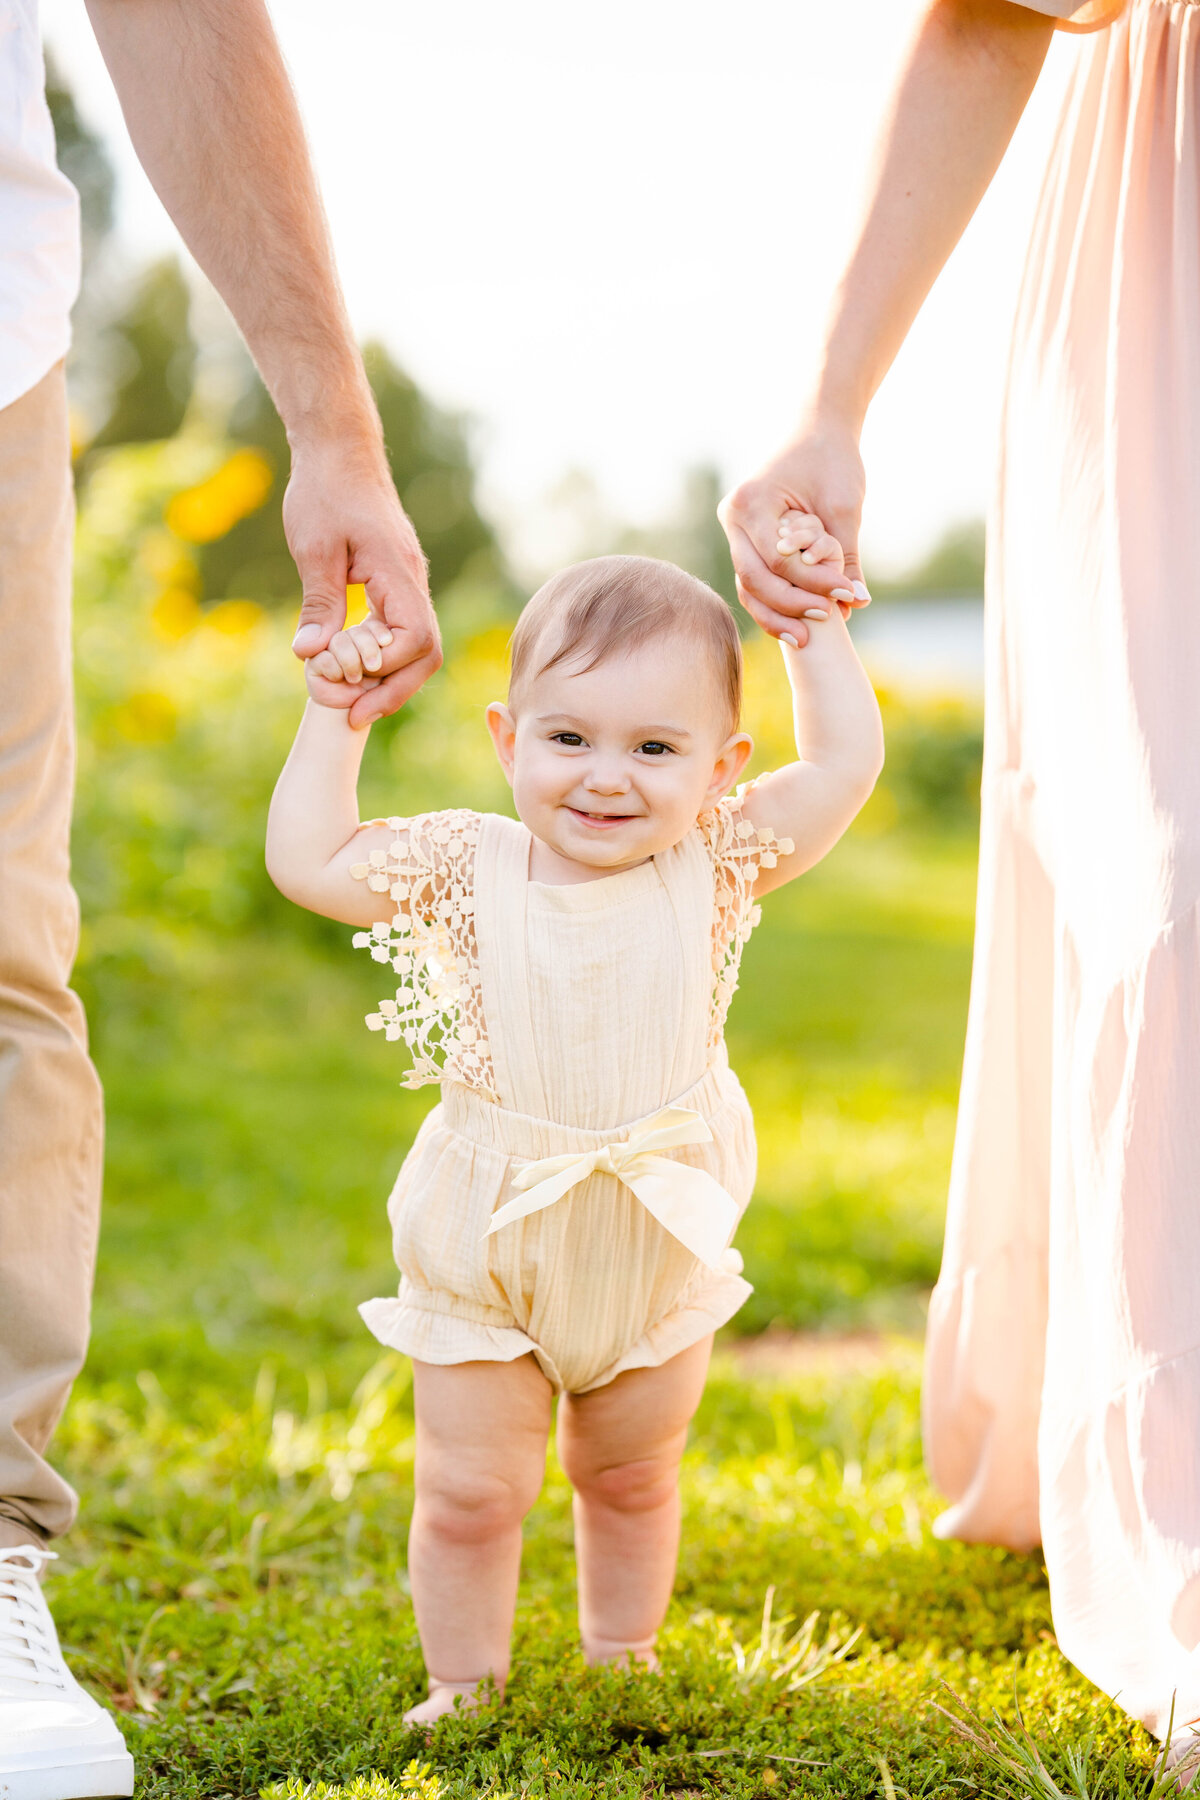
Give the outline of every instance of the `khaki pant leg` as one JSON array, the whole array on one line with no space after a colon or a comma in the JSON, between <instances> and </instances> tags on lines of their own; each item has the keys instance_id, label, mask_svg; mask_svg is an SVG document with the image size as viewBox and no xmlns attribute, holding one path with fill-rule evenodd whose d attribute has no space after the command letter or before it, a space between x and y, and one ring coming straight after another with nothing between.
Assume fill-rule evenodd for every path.
<instances>
[{"instance_id":1,"label":"khaki pant leg","mask_svg":"<svg viewBox=\"0 0 1200 1800\"><path fill-rule=\"evenodd\" d=\"M67 985L78 941L78 905L68 875L74 757L70 638L72 497L64 372L60 364L29 393L0 411L0 1546L63 1533L75 1516L76 1496L42 1456L86 1352L99 1211L102 1145L101 1091L87 1051L83 1007Z\"/></svg>"}]
</instances>

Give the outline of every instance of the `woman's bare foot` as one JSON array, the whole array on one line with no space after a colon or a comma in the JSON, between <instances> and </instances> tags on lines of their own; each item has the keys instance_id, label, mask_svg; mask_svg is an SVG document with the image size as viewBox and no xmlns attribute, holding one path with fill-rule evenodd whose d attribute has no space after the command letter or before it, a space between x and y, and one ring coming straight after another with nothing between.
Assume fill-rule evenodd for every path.
<instances>
[{"instance_id":1,"label":"woman's bare foot","mask_svg":"<svg viewBox=\"0 0 1200 1800\"><path fill-rule=\"evenodd\" d=\"M404 1723L430 1725L454 1710L457 1702L461 1699L463 1710L471 1710L487 1697L483 1691L488 1687L488 1677L465 1682L443 1682L431 1679L427 1699L404 1712Z\"/></svg>"},{"instance_id":2,"label":"woman's bare foot","mask_svg":"<svg viewBox=\"0 0 1200 1800\"><path fill-rule=\"evenodd\" d=\"M1161 1765L1164 1773L1173 1773L1175 1789L1181 1793L1197 1790L1200 1786L1200 1722L1196 1722L1173 1733L1169 1744L1165 1747Z\"/></svg>"}]
</instances>

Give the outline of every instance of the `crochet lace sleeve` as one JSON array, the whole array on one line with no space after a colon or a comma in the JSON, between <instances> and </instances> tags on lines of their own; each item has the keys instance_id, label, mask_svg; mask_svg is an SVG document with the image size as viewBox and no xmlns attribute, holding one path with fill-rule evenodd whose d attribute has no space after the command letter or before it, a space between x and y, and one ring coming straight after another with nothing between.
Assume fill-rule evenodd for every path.
<instances>
[{"instance_id":1,"label":"crochet lace sleeve","mask_svg":"<svg viewBox=\"0 0 1200 1800\"><path fill-rule=\"evenodd\" d=\"M389 963L400 978L394 997L380 1001L379 1010L366 1016L367 1026L392 1041L403 1040L411 1053L413 1066L402 1075L402 1085L413 1088L453 1079L494 1097L494 1080L483 1014L475 928L474 867L481 820L475 812L457 810L370 822L393 830L393 842L350 868L395 914L354 935L353 946L367 949L375 962Z\"/></svg>"},{"instance_id":2,"label":"crochet lace sleeve","mask_svg":"<svg viewBox=\"0 0 1200 1800\"><path fill-rule=\"evenodd\" d=\"M713 988L710 1027L710 1048L716 1046L722 1035L729 1006L737 986L742 950L761 917L761 909L754 899L754 888L761 870L774 867L779 856L793 853L793 840L778 837L770 827L756 825L744 816L743 807L750 783L702 815L698 823L714 868L714 899L712 937Z\"/></svg>"}]
</instances>

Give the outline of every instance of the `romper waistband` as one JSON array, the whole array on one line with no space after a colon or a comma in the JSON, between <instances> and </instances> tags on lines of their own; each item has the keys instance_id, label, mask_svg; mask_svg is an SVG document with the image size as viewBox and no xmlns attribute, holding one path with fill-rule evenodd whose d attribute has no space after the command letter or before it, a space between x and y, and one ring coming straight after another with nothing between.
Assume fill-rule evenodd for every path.
<instances>
[{"instance_id":1,"label":"romper waistband","mask_svg":"<svg viewBox=\"0 0 1200 1800\"><path fill-rule=\"evenodd\" d=\"M442 1091L444 1125L473 1142L515 1158L532 1161L573 1152L583 1153L601 1148L616 1138L625 1138L663 1109L658 1107L634 1119L618 1123L603 1131L591 1131L509 1110L460 1083L445 1082ZM664 1103L668 1106L690 1109L709 1121L729 1098L729 1084L735 1080L725 1063L712 1064L693 1085Z\"/></svg>"}]
</instances>

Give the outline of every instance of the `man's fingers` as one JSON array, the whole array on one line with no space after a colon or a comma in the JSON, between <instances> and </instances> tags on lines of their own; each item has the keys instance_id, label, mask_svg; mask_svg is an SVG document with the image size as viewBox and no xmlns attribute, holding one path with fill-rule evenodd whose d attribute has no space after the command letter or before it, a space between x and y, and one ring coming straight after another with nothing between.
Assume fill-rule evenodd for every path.
<instances>
[{"instance_id":1,"label":"man's fingers","mask_svg":"<svg viewBox=\"0 0 1200 1800\"><path fill-rule=\"evenodd\" d=\"M442 659L439 645L379 680L367 693L360 693L350 711L351 726L361 727L400 709L440 666Z\"/></svg>"},{"instance_id":2,"label":"man's fingers","mask_svg":"<svg viewBox=\"0 0 1200 1800\"><path fill-rule=\"evenodd\" d=\"M347 553L344 541L337 550L327 546L309 551L297 547L294 553L303 588L303 597L298 626L292 645L295 655L305 659L328 647L334 634L344 626L346 613Z\"/></svg>"},{"instance_id":3,"label":"man's fingers","mask_svg":"<svg viewBox=\"0 0 1200 1800\"><path fill-rule=\"evenodd\" d=\"M411 628L416 613L431 606L427 561L408 516L397 506L389 523L391 528L382 542L363 540L356 548L349 579L363 582L371 613L391 627Z\"/></svg>"}]
</instances>

